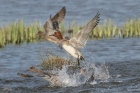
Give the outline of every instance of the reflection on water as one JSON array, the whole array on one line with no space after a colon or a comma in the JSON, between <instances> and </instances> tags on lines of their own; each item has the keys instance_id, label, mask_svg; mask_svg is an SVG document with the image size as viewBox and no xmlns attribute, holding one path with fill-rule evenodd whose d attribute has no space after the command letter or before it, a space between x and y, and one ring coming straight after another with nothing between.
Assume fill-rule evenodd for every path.
<instances>
[{"instance_id":1,"label":"reflection on water","mask_svg":"<svg viewBox=\"0 0 140 93\"><path fill-rule=\"evenodd\" d=\"M140 83L139 85L140 77L140 72L139 74L140 68L139 69L140 63L140 56L139 58L140 52L140 47L139 38L131 38L127 39L114 39L112 40L88 41L86 46L82 51L84 58L85 56L85 61L88 63L94 64L99 67L98 68L95 73L96 79L101 79L105 77L108 75L105 71L106 74L102 73L105 70L101 68L103 67L98 65L102 64L106 66L109 72L109 79L101 81L96 80L96 82L92 82L91 84L84 84L74 87L56 88L52 88L48 87L49 83L34 73L30 73L30 72L26 70L31 66L35 66L39 68L40 68L40 53L44 53L49 50L53 53L55 54L59 54L59 56L67 57L71 57L62 49L58 48L59 47L54 44L49 42L39 42L27 44L25 44L18 46L9 45L2 49L0 49L0 89L1 91L5 89L9 90L13 93L18 93L20 92L25 93L29 92L32 93L37 92L35 93L42 92L49 92L51 93L56 91L59 92L65 92L69 93L74 92L87 92L91 93L96 92L132 92L130 93L135 92L139 93L140 89ZM22 78L16 74L18 73L18 72L30 74L31 74L35 75L31 78ZM62 76L62 73L60 73L60 76Z\"/></svg>"},{"instance_id":2,"label":"reflection on water","mask_svg":"<svg viewBox=\"0 0 140 93\"><path fill-rule=\"evenodd\" d=\"M0 17L0 27L3 23L4 22L9 23L16 20L16 19L20 19L23 18L26 24L28 24L36 19L39 20L41 20L42 23L45 23L46 20L49 16L51 14L53 15L64 6L66 7L67 11L66 18L65 16L65 21L67 24L68 25L72 20L76 20L78 23L83 24L88 20L89 20L98 12L100 12L101 16L101 20L108 19L110 18L114 20L117 25L119 25L125 22L126 18L136 18L140 16L140 11L139 13L140 5L139 7L140 1L140 0L134 0L136 1L130 0L106 0L108 1L100 0L85 0L87 1L81 0L75 0L77 1L68 0L70 1L62 0L55 1L51 0L43 0L45 1L37 0L38 1L30 0L0 0L0 10L1 8ZM99 22L102 23L102 22L103 21Z\"/></svg>"}]
</instances>

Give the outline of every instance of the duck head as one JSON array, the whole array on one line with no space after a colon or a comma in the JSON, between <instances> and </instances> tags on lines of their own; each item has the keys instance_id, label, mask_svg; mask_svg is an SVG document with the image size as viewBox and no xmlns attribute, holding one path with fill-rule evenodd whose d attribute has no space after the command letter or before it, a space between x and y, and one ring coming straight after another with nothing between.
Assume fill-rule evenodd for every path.
<instances>
[{"instance_id":1,"label":"duck head","mask_svg":"<svg viewBox=\"0 0 140 93\"><path fill-rule=\"evenodd\" d=\"M37 31L39 32L35 35L44 36L44 32L40 31Z\"/></svg>"}]
</instances>

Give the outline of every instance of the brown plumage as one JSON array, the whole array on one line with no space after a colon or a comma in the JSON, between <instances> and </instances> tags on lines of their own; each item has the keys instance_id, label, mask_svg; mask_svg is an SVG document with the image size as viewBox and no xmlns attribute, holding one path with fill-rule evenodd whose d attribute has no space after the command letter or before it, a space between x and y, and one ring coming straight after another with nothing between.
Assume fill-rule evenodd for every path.
<instances>
[{"instance_id":1,"label":"brown plumage","mask_svg":"<svg viewBox=\"0 0 140 93\"><path fill-rule=\"evenodd\" d=\"M41 31L40 30L37 34L40 36L42 36L47 40L51 42L57 43L59 39L57 37L51 36L50 35L54 33L56 31L59 31L60 31L59 26L60 22L61 23L65 16L66 12L66 10L64 6L60 11L56 13L56 14L52 19L50 15L50 17L46 22L44 25L45 33ZM49 28L55 30L55 31L50 30L47 30L47 28Z\"/></svg>"},{"instance_id":2,"label":"brown plumage","mask_svg":"<svg viewBox=\"0 0 140 93\"><path fill-rule=\"evenodd\" d=\"M56 31L58 32L54 32L53 36L57 37L60 41L61 40L63 39L62 35L60 31ZM50 34L50 36L51 36L51 35Z\"/></svg>"}]
</instances>

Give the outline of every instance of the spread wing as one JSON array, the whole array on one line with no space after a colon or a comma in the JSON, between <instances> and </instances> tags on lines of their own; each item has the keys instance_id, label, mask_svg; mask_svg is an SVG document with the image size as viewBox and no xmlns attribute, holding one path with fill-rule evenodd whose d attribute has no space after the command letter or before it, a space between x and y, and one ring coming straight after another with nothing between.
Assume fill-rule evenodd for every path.
<instances>
[{"instance_id":1,"label":"spread wing","mask_svg":"<svg viewBox=\"0 0 140 93\"><path fill-rule=\"evenodd\" d=\"M56 21L59 23L58 26L64 18L66 13L66 10L64 6L52 19L50 15L50 17L46 22L44 25L45 32L48 33L48 30L47 32L46 28L50 28L53 29L53 22Z\"/></svg>"},{"instance_id":2,"label":"spread wing","mask_svg":"<svg viewBox=\"0 0 140 93\"><path fill-rule=\"evenodd\" d=\"M57 31L50 28L46 28L45 30L47 30L47 34L48 36L53 34L55 34L53 33ZM53 37L55 36L50 36Z\"/></svg>"},{"instance_id":3,"label":"spread wing","mask_svg":"<svg viewBox=\"0 0 140 93\"><path fill-rule=\"evenodd\" d=\"M99 18L100 14L98 12L93 19L79 31L76 35L72 37L69 41L74 47L79 48L83 48L85 45L88 39L90 34L93 30L98 24L99 22Z\"/></svg>"},{"instance_id":4,"label":"spread wing","mask_svg":"<svg viewBox=\"0 0 140 93\"><path fill-rule=\"evenodd\" d=\"M46 29L49 28L53 29L52 21L51 18L49 18L44 25L44 28L47 35L49 32L50 31Z\"/></svg>"},{"instance_id":5,"label":"spread wing","mask_svg":"<svg viewBox=\"0 0 140 93\"><path fill-rule=\"evenodd\" d=\"M65 16L66 12L66 10L64 6L63 8L51 19L56 21L60 24L61 23Z\"/></svg>"}]
</instances>

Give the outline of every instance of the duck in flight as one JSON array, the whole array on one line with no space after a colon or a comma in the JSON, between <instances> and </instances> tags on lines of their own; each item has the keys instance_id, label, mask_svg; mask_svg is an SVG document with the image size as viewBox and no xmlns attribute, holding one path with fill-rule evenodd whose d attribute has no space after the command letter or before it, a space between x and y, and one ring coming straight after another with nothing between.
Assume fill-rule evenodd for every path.
<instances>
[{"instance_id":1,"label":"duck in flight","mask_svg":"<svg viewBox=\"0 0 140 93\"><path fill-rule=\"evenodd\" d=\"M88 39L90 34L93 30L98 24L99 22L99 18L100 14L98 12L93 19L89 22L75 35L70 39L69 40L63 39L63 37L60 31L57 31L50 28L46 28L47 31L55 32L51 35L48 36L53 36L58 38L59 40L56 41L59 45L63 47L67 52L77 59L78 63L79 66L80 64L79 60L80 62L80 60L84 60L84 56L83 58L81 51L80 53L80 49L84 47Z\"/></svg>"},{"instance_id":2,"label":"duck in flight","mask_svg":"<svg viewBox=\"0 0 140 93\"><path fill-rule=\"evenodd\" d=\"M61 23L65 16L66 12L66 8L64 6L60 11L56 13L56 14L52 19L51 14L49 18L44 25L45 33L41 31L38 31L37 35L42 36L47 40L51 42L57 43L59 41L56 37L52 36L49 36L52 34L56 31L60 31L59 24ZM55 31L48 30L47 28L49 28L55 30Z\"/></svg>"}]
</instances>

